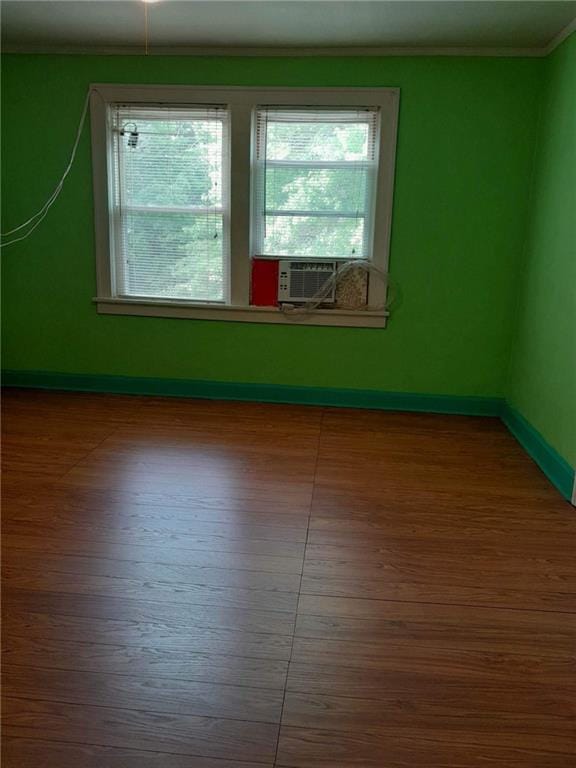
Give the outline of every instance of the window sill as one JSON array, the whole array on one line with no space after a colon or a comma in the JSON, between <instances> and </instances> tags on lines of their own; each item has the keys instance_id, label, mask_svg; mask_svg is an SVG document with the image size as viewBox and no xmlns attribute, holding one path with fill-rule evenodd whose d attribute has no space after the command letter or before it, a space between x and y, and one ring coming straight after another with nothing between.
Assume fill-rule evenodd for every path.
<instances>
[{"instance_id":1,"label":"window sill","mask_svg":"<svg viewBox=\"0 0 576 768\"><path fill-rule=\"evenodd\" d=\"M163 317L179 319L195 319L240 322L294 325L381 328L386 327L388 313L383 311L317 310L304 314L290 314L273 307L246 307L215 304L211 305L180 301L161 301L150 299L104 298L94 298L99 314L128 315L150 317Z\"/></svg>"}]
</instances>

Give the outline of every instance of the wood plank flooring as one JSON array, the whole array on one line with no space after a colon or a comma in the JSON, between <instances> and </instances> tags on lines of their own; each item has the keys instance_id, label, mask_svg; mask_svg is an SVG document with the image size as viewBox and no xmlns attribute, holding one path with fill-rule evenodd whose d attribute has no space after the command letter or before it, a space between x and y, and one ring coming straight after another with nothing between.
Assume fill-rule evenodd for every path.
<instances>
[{"instance_id":1,"label":"wood plank flooring","mask_svg":"<svg viewBox=\"0 0 576 768\"><path fill-rule=\"evenodd\" d=\"M497 420L303 407L9 390L4 393L3 571L4 653L4 768L527 768L574 768L576 757L576 513L558 494Z\"/></svg>"}]
</instances>

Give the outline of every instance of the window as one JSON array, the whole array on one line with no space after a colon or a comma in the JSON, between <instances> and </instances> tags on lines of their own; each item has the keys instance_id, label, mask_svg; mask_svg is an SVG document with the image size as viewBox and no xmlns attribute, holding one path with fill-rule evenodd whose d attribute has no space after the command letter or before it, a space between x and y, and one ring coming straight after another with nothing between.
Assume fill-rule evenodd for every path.
<instances>
[{"instance_id":1,"label":"window","mask_svg":"<svg viewBox=\"0 0 576 768\"><path fill-rule=\"evenodd\" d=\"M359 261L385 271L388 263L398 97L396 89L264 89L94 85L91 100L97 263L97 302L98 312L291 324L296 321L279 306L274 281L278 282L278 265L300 261L337 267ZM384 283L369 276L364 308L354 311L343 309L337 300L298 317L297 323L383 327L386 321ZM274 299L261 306L255 300L255 280L269 279Z\"/></svg>"},{"instance_id":2,"label":"window","mask_svg":"<svg viewBox=\"0 0 576 768\"><path fill-rule=\"evenodd\" d=\"M302 258L370 259L372 255L372 240L377 162L377 132L379 113L376 109L349 110L285 109L259 108L256 113L255 199L254 212L254 255Z\"/></svg>"},{"instance_id":3,"label":"window","mask_svg":"<svg viewBox=\"0 0 576 768\"><path fill-rule=\"evenodd\" d=\"M205 302L223 302L227 294L228 266L228 174L227 155L228 149L227 112L225 108L151 108L115 104L111 110L113 159L113 247L117 295L177 299Z\"/></svg>"}]
</instances>

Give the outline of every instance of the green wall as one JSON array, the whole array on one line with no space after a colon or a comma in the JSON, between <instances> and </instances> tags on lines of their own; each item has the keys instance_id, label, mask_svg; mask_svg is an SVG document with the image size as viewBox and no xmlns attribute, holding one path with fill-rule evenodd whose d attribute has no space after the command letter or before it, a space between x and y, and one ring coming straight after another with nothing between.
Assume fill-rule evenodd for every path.
<instances>
[{"instance_id":1,"label":"green wall","mask_svg":"<svg viewBox=\"0 0 576 768\"><path fill-rule=\"evenodd\" d=\"M526 250L522 265L521 292L513 349L509 393L509 401L572 466L576 466L576 34L572 34L545 62L545 87L535 163Z\"/></svg>"},{"instance_id":2,"label":"green wall","mask_svg":"<svg viewBox=\"0 0 576 768\"><path fill-rule=\"evenodd\" d=\"M385 330L293 327L97 315L91 300L95 292L91 175L88 131L83 137L74 168L56 205L38 230L27 241L4 251L4 369L107 374L382 390L434 394L500 396L505 395L518 267L526 232L529 183L544 70L542 59L498 58L232 58L45 56L4 56L3 101L4 230L18 224L42 204L60 176L69 151L88 84L98 82L324 86L400 86L401 100L391 259L392 275L401 286L403 301Z\"/></svg>"}]
</instances>

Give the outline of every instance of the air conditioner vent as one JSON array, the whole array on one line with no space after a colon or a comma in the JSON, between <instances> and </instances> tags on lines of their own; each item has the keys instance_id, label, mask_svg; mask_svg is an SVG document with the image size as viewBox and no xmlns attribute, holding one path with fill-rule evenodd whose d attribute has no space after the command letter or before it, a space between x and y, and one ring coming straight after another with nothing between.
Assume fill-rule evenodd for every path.
<instances>
[{"instance_id":1,"label":"air conditioner vent","mask_svg":"<svg viewBox=\"0 0 576 768\"><path fill-rule=\"evenodd\" d=\"M333 261L307 261L281 260L279 264L279 279L278 298L280 302L302 302L317 298L320 294L327 281L331 278L335 271L337 264ZM322 302L329 303L334 303L334 284Z\"/></svg>"}]
</instances>

